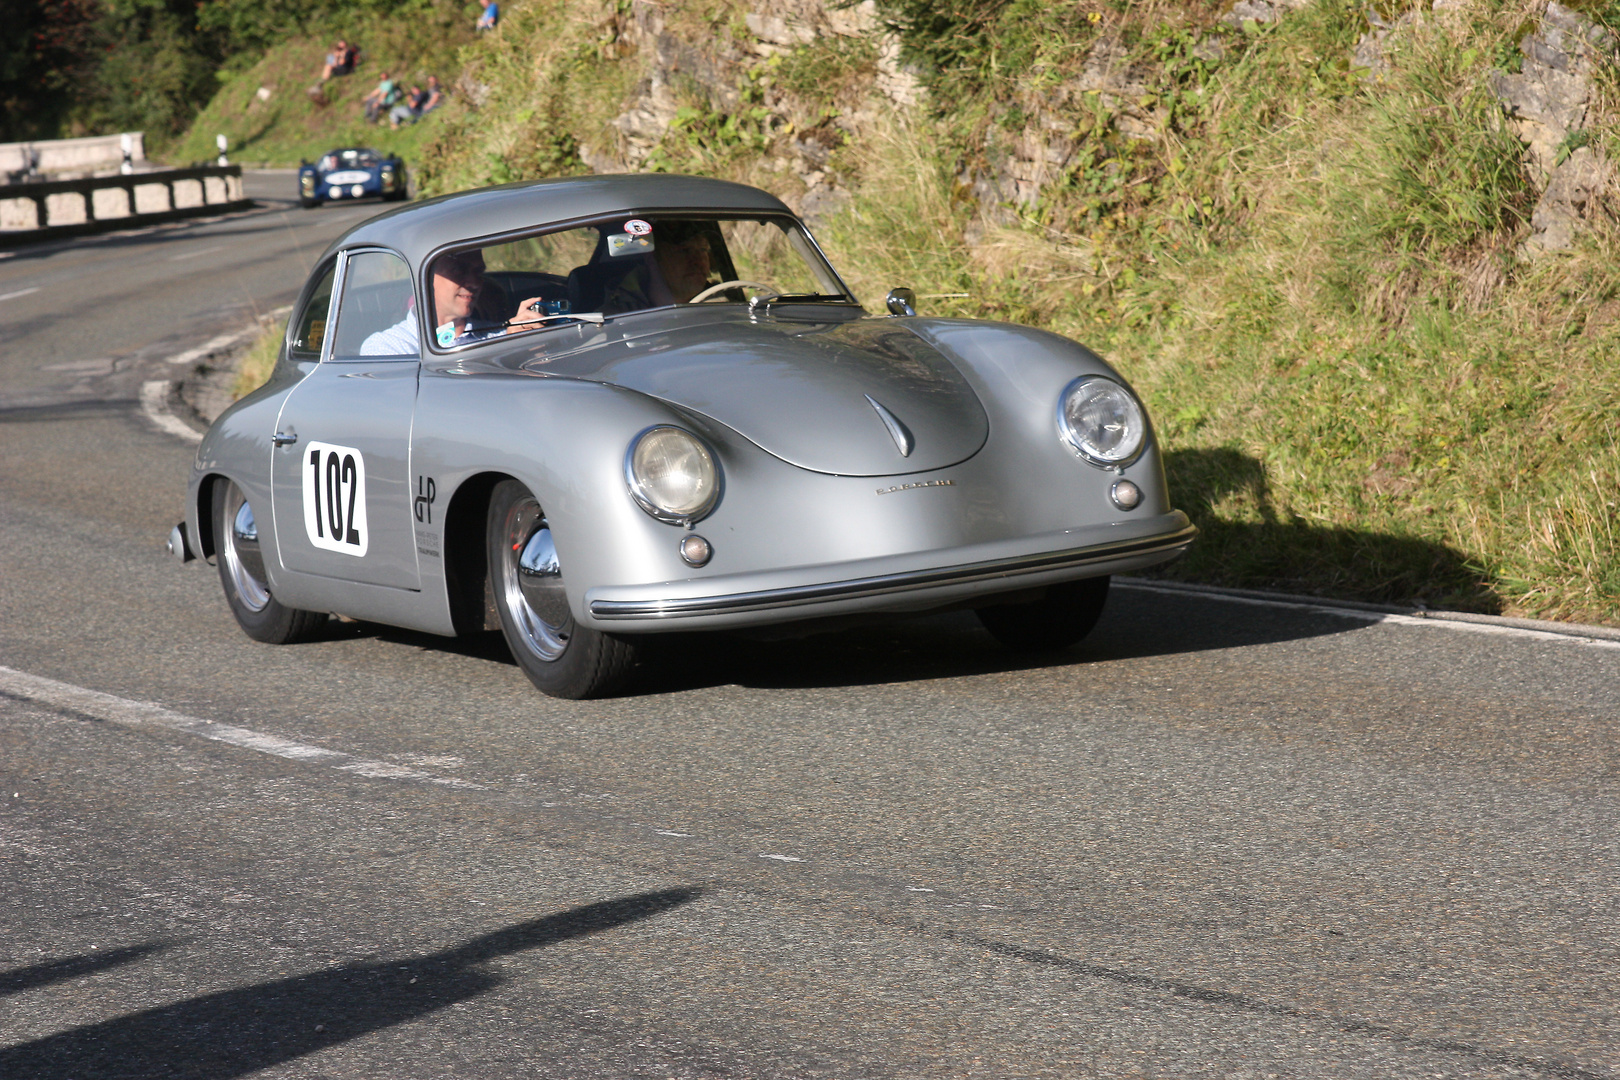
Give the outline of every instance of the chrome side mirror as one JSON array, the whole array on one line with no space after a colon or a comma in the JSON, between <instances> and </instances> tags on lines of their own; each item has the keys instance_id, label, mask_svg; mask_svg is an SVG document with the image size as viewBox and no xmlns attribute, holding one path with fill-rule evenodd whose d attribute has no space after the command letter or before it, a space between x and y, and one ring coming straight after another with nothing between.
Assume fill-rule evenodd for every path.
<instances>
[{"instance_id":1,"label":"chrome side mirror","mask_svg":"<svg viewBox=\"0 0 1620 1080\"><path fill-rule=\"evenodd\" d=\"M893 288L888 294L885 301L888 312L895 316L914 316L916 312L916 297L913 289L902 287Z\"/></svg>"}]
</instances>

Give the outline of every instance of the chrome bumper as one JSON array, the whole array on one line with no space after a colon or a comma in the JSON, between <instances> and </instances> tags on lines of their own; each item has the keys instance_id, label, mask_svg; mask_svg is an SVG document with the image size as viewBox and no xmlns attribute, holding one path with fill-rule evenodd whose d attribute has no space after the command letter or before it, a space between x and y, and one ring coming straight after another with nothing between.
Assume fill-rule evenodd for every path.
<instances>
[{"instance_id":1,"label":"chrome bumper","mask_svg":"<svg viewBox=\"0 0 1620 1080\"><path fill-rule=\"evenodd\" d=\"M1170 559L1187 548L1196 536L1198 529L1190 523L1174 531L1141 538L935 568L772 589L701 596L642 599L590 599L588 613L597 620L659 620L736 615L887 596L991 582L1006 584L1006 591L1029 585L1047 584L1055 572L1127 562L1134 568Z\"/></svg>"}]
</instances>

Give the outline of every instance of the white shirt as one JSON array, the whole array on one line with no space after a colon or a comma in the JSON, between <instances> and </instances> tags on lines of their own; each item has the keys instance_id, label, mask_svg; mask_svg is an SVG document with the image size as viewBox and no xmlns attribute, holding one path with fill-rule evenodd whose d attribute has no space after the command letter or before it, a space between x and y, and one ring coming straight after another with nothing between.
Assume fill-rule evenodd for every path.
<instances>
[{"instance_id":1,"label":"white shirt","mask_svg":"<svg viewBox=\"0 0 1620 1080\"><path fill-rule=\"evenodd\" d=\"M399 323L370 335L363 341L360 350L362 356L418 357L420 353L419 334L413 311L408 313Z\"/></svg>"}]
</instances>

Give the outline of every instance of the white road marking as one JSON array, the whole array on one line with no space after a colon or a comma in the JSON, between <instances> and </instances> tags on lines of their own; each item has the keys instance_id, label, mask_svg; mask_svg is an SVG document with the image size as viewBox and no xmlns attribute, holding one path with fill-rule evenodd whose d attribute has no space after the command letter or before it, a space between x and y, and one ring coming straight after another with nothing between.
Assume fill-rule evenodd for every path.
<instances>
[{"instance_id":1,"label":"white road marking","mask_svg":"<svg viewBox=\"0 0 1620 1080\"><path fill-rule=\"evenodd\" d=\"M1118 587L1173 596L1197 595L1204 598L1245 605L1285 609L1357 619L1372 624L1383 623L1498 635L1608 649L1620 649L1620 641L1486 622L1464 621L1439 617L1422 617L1336 606L1329 601L1318 603L1234 595L1226 592L1204 591L1191 588L1167 588L1139 582L1117 582Z\"/></svg>"},{"instance_id":2,"label":"white road marking","mask_svg":"<svg viewBox=\"0 0 1620 1080\"><path fill-rule=\"evenodd\" d=\"M370 778L417 781L483 791L484 785L452 778L444 778L395 764L358 758L351 754L320 747L253 730L184 715L155 704L127 699L0 666L0 693L113 723L134 727L156 727L179 731L230 745L293 760L319 763Z\"/></svg>"},{"instance_id":3,"label":"white road marking","mask_svg":"<svg viewBox=\"0 0 1620 1080\"><path fill-rule=\"evenodd\" d=\"M141 409L148 419L161 430L189 442L200 443L202 434L183 422L170 411L168 405L169 382L164 380L151 380L143 383L140 394Z\"/></svg>"},{"instance_id":4,"label":"white road marking","mask_svg":"<svg viewBox=\"0 0 1620 1080\"><path fill-rule=\"evenodd\" d=\"M112 358L97 358L85 360L60 362L42 366L42 371L87 375L101 375L110 374L117 364Z\"/></svg>"},{"instance_id":5,"label":"white road marking","mask_svg":"<svg viewBox=\"0 0 1620 1080\"><path fill-rule=\"evenodd\" d=\"M204 255L220 251L225 249L224 245L220 245L174 256L168 261L183 261Z\"/></svg>"},{"instance_id":6,"label":"white road marking","mask_svg":"<svg viewBox=\"0 0 1620 1080\"><path fill-rule=\"evenodd\" d=\"M40 287L31 287L3 294L0 294L0 301L8 300L32 294L40 291Z\"/></svg>"},{"instance_id":7,"label":"white road marking","mask_svg":"<svg viewBox=\"0 0 1620 1080\"><path fill-rule=\"evenodd\" d=\"M801 858L776 854L771 854L761 853L759 857L761 858L787 862L804 862Z\"/></svg>"},{"instance_id":8,"label":"white road marking","mask_svg":"<svg viewBox=\"0 0 1620 1080\"><path fill-rule=\"evenodd\" d=\"M184 351L169 358L168 364L179 366L192 363L211 354L225 349L258 332L256 325L237 331L220 335L201 345Z\"/></svg>"},{"instance_id":9,"label":"white road marking","mask_svg":"<svg viewBox=\"0 0 1620 1080\"><path fill-rule=\"evenodd\" d=\"M692 834L663 830L657 830L657 835L682 838L689 838Z\"/></svg>"},{"instance_id":10,"label":"white road marking","mask_svg":"<svg viewBox=\"0 0 1620 1080\"><path fill-rule=\"evenodd\" d=\"M935 891L933 888L917 887L908 886L906 891L925 893L931 893Z\"/></svg>"}]
</instances>

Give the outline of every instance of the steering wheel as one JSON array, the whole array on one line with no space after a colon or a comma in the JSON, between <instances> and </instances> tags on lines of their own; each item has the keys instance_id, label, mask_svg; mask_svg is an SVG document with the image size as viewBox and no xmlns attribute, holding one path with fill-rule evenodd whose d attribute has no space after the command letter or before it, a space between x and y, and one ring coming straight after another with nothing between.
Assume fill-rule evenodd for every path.
<instances>
[{"instance_id":1,"label":"steering wheel","mask_svg":"<svg viewBox=\"0 0 1620 1080\"><path fill-rule=\"evenodd\" d=\"M688 302L693 304L701 303L726 290L738 287L749 287L764 290L767 295L763 299L771 299L784 295L769 285L762 283L738 279L734 280L724 281L706 288L692 297Z\"/></svg>"}]
</instances>

